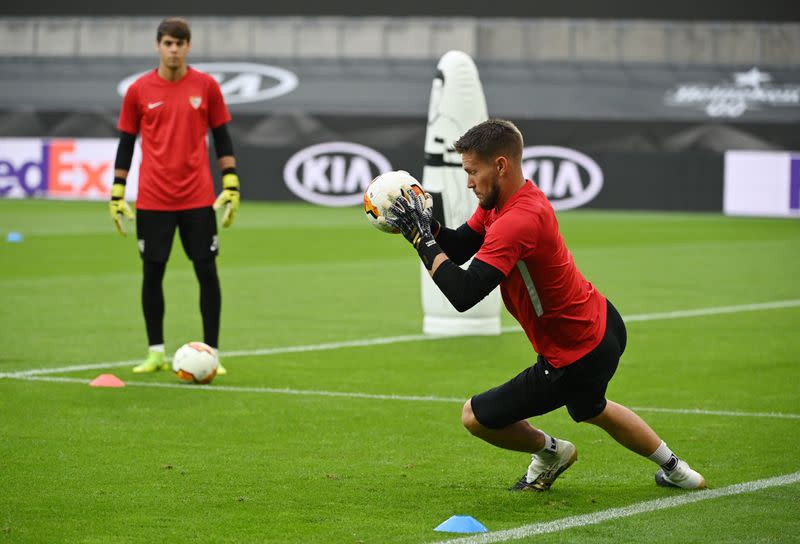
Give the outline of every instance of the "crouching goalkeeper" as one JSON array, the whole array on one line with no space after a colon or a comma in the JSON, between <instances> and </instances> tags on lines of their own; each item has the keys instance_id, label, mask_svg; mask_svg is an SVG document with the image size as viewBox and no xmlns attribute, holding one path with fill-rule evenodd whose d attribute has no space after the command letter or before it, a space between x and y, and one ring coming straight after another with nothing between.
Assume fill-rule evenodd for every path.
<instances>
[{"instance_id":1,"label":"crouching goalkeeper","mask_svg":"<svg viewBox=\"0 0 800 544\"><path fill-rule=\"evenodd\" d=\"M528 423L527 419L565 406L575 422L587 422L602 428L623 446L657 463L656 483L662 486L695 489L707 486L703 476L677 457L645 421L629 409L605 398L607 385L616 371L627 340L625 323L613 305L580 273L560 233L554 211L544 194L530 181L524 178L521 161L523 140L519 130L509 121L491 119L470 129L455 144L468 177L467 184L480 203L470 220L454 230L439 226L423 198L409 191L396 201L387 220L410 241L435 282L457 310L464 311L475 305L499 285L506 308L520 323L538 356L536 362L506 383L467 399L462 412L462 423L473 435L496 446L533 455L526 472L511 489L546 492L557 478L577 460L577 449L571 442L551 436ZM475 256L467 270L457 266Z\"/></svg>"}]
</instances>

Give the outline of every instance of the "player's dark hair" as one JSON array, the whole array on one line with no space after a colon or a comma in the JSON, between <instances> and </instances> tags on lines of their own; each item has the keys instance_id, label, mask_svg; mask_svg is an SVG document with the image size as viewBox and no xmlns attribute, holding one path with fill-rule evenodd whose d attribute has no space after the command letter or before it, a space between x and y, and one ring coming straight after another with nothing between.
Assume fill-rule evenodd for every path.
<instances>
[{"instance_id":1,"label":"player's dark hair","mask_svg":"<svg viewBox=\"0 0 800 544\"><path fill-rule=\"evenodd\" d=\"M163 20L159 25L157 29L157 43L160 43L163 36L168 35L180 40L185 40L187 43L191 41L191 31L187 21L178 17L171 17Z\"/></svg>"},{"instance_id":2,"label":"player's dark hair","mask_svg":"<svg viewBox=\"0 0 800 544\"><path fill-rule=\"evenodd\" d=\"M454 143L454 148L459 153L474 152L479 158L490 160L500 155L506 155L513 159L521 160L523 144L523 140L520 130L511 122L506 120L493 118L472 127Z\"/></svg>"}]
</instances>

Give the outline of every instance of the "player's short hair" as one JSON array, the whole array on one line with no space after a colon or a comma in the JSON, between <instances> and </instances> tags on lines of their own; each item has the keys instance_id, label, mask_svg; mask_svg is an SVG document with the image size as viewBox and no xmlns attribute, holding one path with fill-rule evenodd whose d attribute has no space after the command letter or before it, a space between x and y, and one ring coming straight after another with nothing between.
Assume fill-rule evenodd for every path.
<instances>
[{"instance_id":1,"label":"player's short hair","mask_svg":"<svg viewBox=\"0 0 800 544\"><path fill-rule=\"evenodd\" d=\"M163 36L168 35L180 40L185 40L187 43L191 41L191 31L188 22L182 18L176 17L172 17L162 20L157 29L157 43L160 43Z\"/></svg>"},{"instance_id":2,"label":"player's short hair","mask_svg":"<svg viewBox=\"0 0 800 544\"><path fill-rule=\"evenodd\" d=\"M473 152L481 159L490 160L501 155L506 155L513 159L520 160L522 156L523 142L522 134L512 122L501 119L492 118L472 127L454 143L454 148L459 153Z\"/></svg>"}]
</instances>

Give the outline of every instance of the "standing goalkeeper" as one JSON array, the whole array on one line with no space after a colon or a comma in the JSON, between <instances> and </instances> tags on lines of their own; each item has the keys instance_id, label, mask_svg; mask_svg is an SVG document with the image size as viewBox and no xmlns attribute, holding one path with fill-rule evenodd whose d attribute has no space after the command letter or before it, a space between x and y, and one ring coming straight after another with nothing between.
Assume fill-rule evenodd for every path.
<instances>
[{"instance_id":1,"label":"standing goalkeeper","mask_svg":"<svg viewBox=\"0 0 800 544\"><path fill-rule=\"evenodd\" d=\"M232 144L227 125L231 118L217 82L211 77L188 66L186 61L191 45L191 32L187 22L179 18L167 18L157 28L157 49L160 59L159 67L143 75L132 84L125 94L118 124L120 138L115 164L115 177L111 192L110 214L119 232L125 235L122 217L134 218L124 198L126 178L131 164L137 134L141 134L142 160L139 174L136 223L138 245L143 264L142 303L149 345L147 360L132 369L137 373L148 373L166 369L163 329L164 310L163 279L176 228L179 232L184 251L191 260L200 286L200 303L205 343L217 350L220 323L221 295L215 259L219 250L215 210L224 206L223 226L228 227L235 217L239 204L239 184ZM224 190L215 201L206 137L211 127ZM225 375L226 369L220 364L217 375Z\"/></svg>"},{"instance_id":2,"label":"standing goalkeeper","mask_svg":"<svg viewBox=\"0 0 800 544\"><path fill-rule=\"evenodd\" d=\"M693 489L705 487L705 479L674 454L645 421L628 408L605 399L606 387L616 370L627 341L625 325L615 307L580 273L559 231L554 211L544 194L522 174L523 139L518 129L508 121L491 119L472 128L455 143L468 176L468 184L480 202L472 217L455 231L441 226L432 219L432 210L413 192L397 200L391 211L396 216L389 220L413 245L434 281L458 311L464 311L477 303L499 285L505 305L521 325L538 355L537 362L504 384L472 397L463 407L462 423L472 434L498 447L533 454L526 473L513 488L520 490L545 491L578 457L574 444L551 436L529 424L527 419L565 406L573 420L600 426L620 444L660 465L655 477L658 485ZM467 271L457 267L475 255Z\"/></svg>"}]
</instances>

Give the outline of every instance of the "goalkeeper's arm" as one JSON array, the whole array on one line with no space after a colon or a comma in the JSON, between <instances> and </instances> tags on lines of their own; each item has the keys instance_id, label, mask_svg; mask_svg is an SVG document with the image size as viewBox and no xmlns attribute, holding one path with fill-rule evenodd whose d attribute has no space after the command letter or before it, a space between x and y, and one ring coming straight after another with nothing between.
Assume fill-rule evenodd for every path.
<instances>
[{"instance_id":1,"label":"goalkeeper's arm","mask_svg":"<svg viewBox=\"0 0 800 544\"><path fill-rule=\"evenodd\" d=\"M109 204L109 210L113 221L119 233L125 237L126 231L122 218L132 219L133 215L132 211L124 199L125 188L128 172L130 168L136 139L136 134L120 131L120 137L115 160L114 179L111 190L111 198Z\"/></svg>"},{"instance_id":2,"label":"goalkeeper's arm","mask_svg":"<svg viewBox=\"0 0 800 544\"><path fill-rule=\"evenodd\" d=\"M235 169L236 165L232 140L226 123L212 129L212 134L214 142L215 151L218 159L218 164L220 171L224 174L225 170L231 168Z\"/></svg>"},{"instance_id":3,"label":"goalkeeper's arm","mask_svg":"<svg viewBox=\"0 0 800 544\"><path fill-rule=\"evenodd\" d=\"M434 236L437 243L445 251L435 257L430 273L435 283L457 311L463 312L474 306L484 298L502 282L504 275L497 269L475 258L466 271L459 266L470 259L481 247L484 237L470 228L466 222L456 229L450 229L440 225Z\"/></svg>"},{"instance_id":4,"label":"goalkeeper's arm","mask_svg":"<svg viewBox=\"0 0 800 544\"><path fill-rule=\"evenodd\" d=\"M439 225L438 231L434 230L433 234L437 242L452 261L459 265L463 264L479 250L483 242L484 237L473 230L465 223L460 226L456 229L452 229Z\"/></svg>"},{"instance_id":5,"label":"goalkeeper's arm","mask_svg":"<svg viewBox=\"0 0 800 544\"><path fill-rule=\"evenodd\" d=\"M115 184L125 185L127 177L132 161L136 139L137 135L121 131L115 160L114 179Z\"/></svg>"},{"instance_id":6,"label":"goalkeeper's arm","mask_svg":"<svg viewBox=\"0 0 800 544\"><path fill-rule=\"evenodd\" d=\"M477 259L473 260L467 271L460 268L444 251L435 237L444 234L446 243L451 243L451 248L468 252L470 256L476 252L472 248L475 236L483 238L467 226L468 231L447 229L443 232L441 227L432 217L431 207L426 207L424 199L409 189L403 189L401 197L396 199L390 210L392 212L387 222L398 229L417 251L418 255L434 281L455 308L461 312L468 310L489 294L504 278L504 274L497 269Z\"/></svg>"},{"instance_id":7,"label":"goalkeeper's arm","mask_svg":"<svg viewBox=\"0 0 800 544\"><path fill-rule=\"evenodd\" d=\"M443 253L436 257L431 275L435 283L457 311L463 312L474 306L484 298L501 283L505 276L496 268L475 258L465 271Z\"/></svg>"},{"instance_id":8,"label":"goalkeeper's arm","mask_svg":"<svg viewBox=\"0 0 800 544\"><path fill-rule=\"evenodd\" d=\"M222 221L224 227L230 226L238 210L240 198L240 184L236 167L236 160L233 153L233 145L226 123L212 129L215 149L218 159L218 164L222 177L222 191L214 203L214 209L225 208Z\"/></svg>"}]
</instances>

